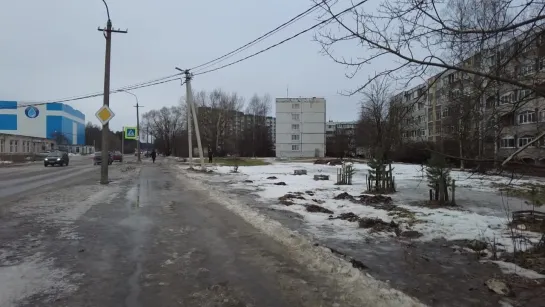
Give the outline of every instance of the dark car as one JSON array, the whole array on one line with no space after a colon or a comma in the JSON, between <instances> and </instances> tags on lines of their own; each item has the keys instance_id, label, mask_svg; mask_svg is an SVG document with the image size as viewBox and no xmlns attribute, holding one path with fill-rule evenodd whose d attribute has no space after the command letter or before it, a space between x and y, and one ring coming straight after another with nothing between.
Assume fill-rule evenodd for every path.
<instances>
[{"instance_id":1,"label":"dark car","mask_svg":"<svg viewBox=\"0 0 545 307\"><path fill-rule=\"evenodd\" d=\"M113 153L112 157L113 161L116 161L123 162L123 156L121 152L117 151Z\"/></svg>"},{"instance_id":2,"label":"dark car","mask_svg":"<svg viewBox=\"0 0 545 307\"><path fill-rule=\"evenodd\" d=\"M102 153L100 152L95 152L93 159L94 165L96 165L101 164L102 160ZM108 156L108 163L110 166L113 162L113 157L111 153L109 153Z\"/></svg>"},{"instance_id":3,"label":"dark car","mask_svg":"<svg viewBox=\"0 0 545 307\"><path fill-rule=\"evenodd\" d=\"M69 157L67 153L66 152L54 151L55 152L50 152L44 159L44 166L46 167L50 165L52 166L56 165L63 166L68 166L69 164Z\"/></svg>"}]
</instances>

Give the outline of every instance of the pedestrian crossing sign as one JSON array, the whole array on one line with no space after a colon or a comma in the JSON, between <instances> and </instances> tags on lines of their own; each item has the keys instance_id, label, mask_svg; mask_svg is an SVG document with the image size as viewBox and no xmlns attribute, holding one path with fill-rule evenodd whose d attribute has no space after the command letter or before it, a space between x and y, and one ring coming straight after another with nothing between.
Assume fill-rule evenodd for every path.
<instances>
[{"instance_id":1,"label":"pedestrian crossing sign","mask_svg":"<svg viewBox=\"0 0 545 307\"><path fill-rule=\"evenodd\" d=\"M138 136L138 132L136 127L124 127L124 133L125 139L132 140L136 140Z\"/></svg>"}]
</instances>

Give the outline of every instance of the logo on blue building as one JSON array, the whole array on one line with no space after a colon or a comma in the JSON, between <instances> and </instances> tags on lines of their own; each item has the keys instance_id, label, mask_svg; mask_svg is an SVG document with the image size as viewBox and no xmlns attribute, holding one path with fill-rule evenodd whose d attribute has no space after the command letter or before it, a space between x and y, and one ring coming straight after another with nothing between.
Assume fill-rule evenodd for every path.
<instances>
[{"instance_id":1,"label":"logo on blue building","mask_svg":"<svg viewBox=\"0 0 545 307\"><path fill-rule=\"evenodd\" d=\"M27 117L32 119L38 117L39 113L39 109L33 106L30 106L25 109L25 114Z\"/></svg>"}]
</instances>

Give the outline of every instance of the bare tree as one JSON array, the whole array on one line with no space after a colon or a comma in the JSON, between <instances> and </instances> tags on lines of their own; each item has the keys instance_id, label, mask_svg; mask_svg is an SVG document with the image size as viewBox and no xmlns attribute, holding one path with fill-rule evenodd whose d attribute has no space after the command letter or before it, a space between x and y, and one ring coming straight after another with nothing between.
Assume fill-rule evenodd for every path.
<instances>
[{"instance_id":1,"label":"bare tree","mask_svg":"<svg viewBox=\"0 0 545 307\"><path fill-rule=\"evenodd\" d=\"M375 79L367 88L361 91L363 95L360 117L358 124L358 135L357 142L359 145L369 149L370 156L382 159L390 157L393 149L401 140L402 120L407 117L410 108L394 97L391 91L391 86L390 81L387 77Z\"/></svg>"},{"instance_id":2,"label":"bare tree","mask_svg":"<svg viewBox=\"0 0 545 307\"><path fill-rule=\"evenodd\" d=\"M242 107L244 99L235 93L230 94L226 93L220 89L216 89L211 92L201 91L195 94L195 103L198 108L198 119L201 130L201 137L206 145L211 147L214 150L220 150L223 152L233 151L235 146L237 134L236 127L236 121L237 115Z\"/></svg>"},{"instance_id":3,"label":"bare tree","mask_svg":"<svg viewBox=\"0 0 545 307\"><path fill-rule=\"evenodd\" d=\"M435 89L442 84L447 73L458 72L463 79L469 77L479 84L477 90L484 93L482 100L495 99L494 107L478 111L483 117L479 126L481 140L491 138L495 143L501 135L500 122L504 121L507 113L523 111L529 101L518 99L509 103L510 111L504 106L500 107L502 95L509 91L526 91L540 98L545 97L545 90L542 74L537 73L545 67L542 57L545 53L543 26L545 3L531 0L524 2L509 0L449 0L445 1L425 0L397 0L367 1L364 5L376 5L373 9L360 6L338 17L329 1L317 0L332 21L329 27L323 27L316 39L321 43L323 52L337 62L353 69L349 77L355 77L365 65L378 61L392 64L349 94L354 94L371 85L375 79L387 76L408 85L416 79L426 80L435 74L433 94L446 95ZM352 41L365 50L358 52L358 59L335 54L335 46ZM541 132L506 159L505 163L544 136L545 132ZM467 138L466 128L458 130L460 138ZM467 105L462 113L466 113L471 108Z\"/></svg>"},{"instance_id":4,"label":"bare tree","mask_svg":"<svg viewBox=\"0 0 545 307\"><path fill-rule=\"evenodd\" d=\"M176 142L181 140L180 136L184 127L184 122L181 108L177 106L168 107L164 107L159 110L152 110L145 113L141 116L143 121L149 123L149 131L156 141L162 147L162 151L167 155L174 154L181 154L176 152L173 152Z\"/></svg>"},{"instance_id":5,"label":"bare tree","mask_svg":"<svg viewBox=\"0 0 545 307\"><path fill-rule=\"evenodd\" d=\"M261 97L256 94L254 94L251 98L246 109L246 117L245 132L243 140L251 140L252 148L251 155L255 157L257 155L266 155L265 153L271 150L272 145L270 138L270 132L267 126L267 116L271 109L272 100L271 96L267 94Z\"/></svg>"}]
</instances>

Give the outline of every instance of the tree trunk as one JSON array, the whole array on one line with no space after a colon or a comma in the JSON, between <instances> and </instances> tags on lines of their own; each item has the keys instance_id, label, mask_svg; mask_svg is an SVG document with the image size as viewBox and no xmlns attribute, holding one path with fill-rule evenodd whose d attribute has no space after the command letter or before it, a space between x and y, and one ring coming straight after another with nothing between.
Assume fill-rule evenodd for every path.
<instances>
[{"instance_id":1,"label":"tree trunk","mask_svg":"<svg viewBox=\"0 0 545 307\"><path fill-rule=\"evenodd\" d=\"M444 191L445 193L444 186L445 184L444 179L442 173L441 176L439 178L439 202L442 203L443 203L445 198Z\"/></svg>"}]
</instances>

